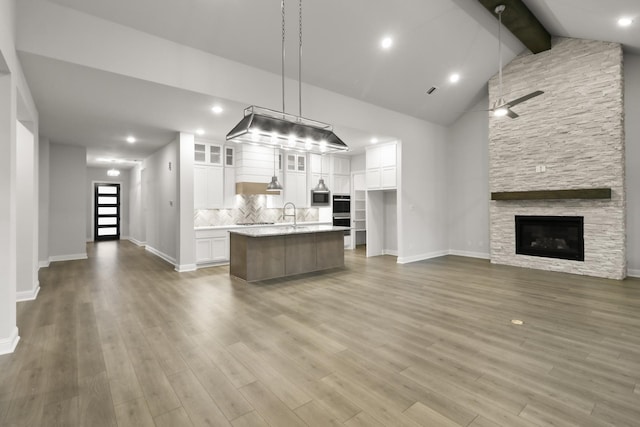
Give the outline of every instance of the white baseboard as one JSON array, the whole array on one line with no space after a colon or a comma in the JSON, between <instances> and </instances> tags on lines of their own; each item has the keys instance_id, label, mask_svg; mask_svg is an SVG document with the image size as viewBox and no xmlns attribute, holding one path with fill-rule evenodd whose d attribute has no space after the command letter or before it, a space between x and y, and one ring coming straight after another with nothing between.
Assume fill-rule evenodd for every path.
<instances>
[{"instance_id":1,"label":"white baseboard","mask_svg":"<svg viewBox=\"0 0 640 427\"><path fill-rule=\"evenodd\" d=\"M488 253L477 252L465 251L453 250L449 250L449 254L452 255L458 256L475 258L484 259L490 259L490 254Z\"/></svg>"},{"instance_id":2,"label":"white baseboard","mask_svg":"<svg viewBox=\"0 0 640 427\"><path fill-rule=\"evenodd\" d=\"M16 295L16 302L31 301L36 300L38 294L40 290L39 281L35 284L35 288L33 290L17 292Z\"/></svg>"},{"instance_id":3,"label":"white baseboard","mask_svg":"<svg viewBox=\"0 0 640 427\"><path fill-rule=\"evenodd\" d=\"M49 259L50 262L68 261L77 260L83 260L88 258L86 251L85 253L77 254L62 255L52 256Z\"/></svg>"},{"instance_id":4,"label":"white baseboard","mask_svg":"<svg viewBox=\"0 0 640 427\"><path fill-rule=\"evenodd\" d=\"M211 262L196 264L196 269L200 269L212 267L216 267L221 266L228 265L231 263L228 261L222 261L220 262Z\"/></svg>"},{"instance_id":5,"label":"white baseboard","mask_svg":"<svg viewBox=\"0 0 640 427\"><path fill-rule=\"evenodd\" d=\"M197 269L197 265L195 264L186 264L182 265L176 265L175 267L175 271L180 272L189 272L196 271Z\"/></svg>"},{"instance_id":6,"label":"white baseboard","mask_svg":"<svg viewBox=\"0 0 640 427\"><path fill-rule=\"evenodd\" d=\"M420 261L439 257L444 256L449 254L448 250L443 251L436 251L428 253L417 255L405 257L398 257L397 263L402 264Z\"/></svg>"},{"instance_id":7,"label":"white baseboard","mask_svg":"<svg viewBox=\"0 0 640 427\"><path fill-rule=\"evenodd\" d=\"M143 242L136 239L132 237L127 237L126 240L128 240L136 245L140 247L146 246L146 242Z\"/></svg>"},{"instance_id":8,"label":"white baseboard","mask_svg":"<svg viewBox=\"0 0 640 427\"><path fill-rule=\"evenodd\" d=\"M383 255L399 256L398 255L398 251L396 250L392 250L387 249L383 250Z\"/></svg>"},{"instance_id":9,"label":"white baseboard","mask_svg":"<svg viewBox=\"0 0 640 427\"><path fill-rule=\"evenodd\" d=\"M159 257L173 265L176 266L176 262L175 258L171 257L168 255L150 246L146 245L145 250L150 252L155 255Z\"/></svg>"},{"instance_id":10,"label":"white baseboard","mask_svg":"<svg viewBox=\"0 0 640 427\"><path fill-rule=\"evenodd\" d=\"M8 338L0 339L0 355L6 354L13 353L17 345L20 338L17 327L16 326Z\"/></svg>"},{"instance_id":11,"label":"white baseboard","mask_svg":"<svg viewBox=\"0 0 640 427\"><path fill-rule=\"evenodd\" d=\"M50 260L40 260L39 263L39 268L48 268L50 265Z\"/></svg>"},{"instance_id":12,"label":"white baseboard","mask_svg":"<svg viewBox=\"0 0 640 427\"><path fill-rule=\"evenodd\" d=\"M627 272L627 277L629 277L640 278L640 270L630 269L628 269Z\"/></svg>"}]
</instances>

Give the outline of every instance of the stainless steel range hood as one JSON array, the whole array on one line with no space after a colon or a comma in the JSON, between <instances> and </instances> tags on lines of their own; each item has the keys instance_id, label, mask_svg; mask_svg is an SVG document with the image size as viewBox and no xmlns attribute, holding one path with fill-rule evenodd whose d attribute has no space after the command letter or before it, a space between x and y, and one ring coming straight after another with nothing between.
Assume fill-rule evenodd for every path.
<instances>
[{"instance_id":1,"label":"stainless steel range hood","mask_svg":"<svg viewBox=\"0 0 640 427\"><path fill-rule=\"evenodd\" d=\"M255 106L251 106L244 110L245 117L226 135L226 140L242 143L249 143L274 147L279 147L292 150L322 154L327 153L348 151L348 147L333 131L333 127L327 124L284 113Z\"/></svg>"}]
</instances>

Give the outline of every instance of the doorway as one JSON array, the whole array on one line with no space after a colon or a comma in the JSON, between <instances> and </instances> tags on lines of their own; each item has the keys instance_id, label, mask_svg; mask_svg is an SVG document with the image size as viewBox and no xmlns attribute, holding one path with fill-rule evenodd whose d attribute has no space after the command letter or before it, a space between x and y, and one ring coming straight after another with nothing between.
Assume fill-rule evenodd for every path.
<instances>
[{"instance_id":1,"label":"doorway","mask_svg":"<svg viewBox=\"0 0 640 427\"><path fill-rule=\"evenodd\" d=\"M94 218L94 241L115 240L120 240L120 184L108 183L94 183L94 199L95 203Z\"/></svg>"}]
</instances>

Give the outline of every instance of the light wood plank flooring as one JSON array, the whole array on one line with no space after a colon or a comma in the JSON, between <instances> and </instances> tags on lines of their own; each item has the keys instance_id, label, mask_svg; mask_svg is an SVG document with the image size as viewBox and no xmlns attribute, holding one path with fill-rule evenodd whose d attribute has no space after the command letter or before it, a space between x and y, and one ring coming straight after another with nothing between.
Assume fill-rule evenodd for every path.
<instances>
[{"instance_id":1,"label":"light wood plank flooring","mask_svg":"<svg viewBox=\"0 0 640 427\"><path fill-rule=\"evenodd\" d=\"M22 338L14 355L0 356L0 425L7 426L294 426L522 426L640 426L640 280L612 281L492 265L486 261L451 256L399 266L393 257L365 258L362 251L346 252L346 268L320 274L249 284L229 277L227 266L179 274L160 259L125 241L88 244L89 260L54 263L40 272L41 291L36 301L18 304L18 324ZM523 319L523 326L512 325L511 319Z\"/></svg>"}]
</instances>

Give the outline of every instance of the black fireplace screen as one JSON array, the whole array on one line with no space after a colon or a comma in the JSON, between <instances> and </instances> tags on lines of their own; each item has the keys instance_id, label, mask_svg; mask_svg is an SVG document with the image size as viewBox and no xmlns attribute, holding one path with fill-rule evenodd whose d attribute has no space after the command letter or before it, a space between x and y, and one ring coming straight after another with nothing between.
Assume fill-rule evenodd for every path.
<instances>
[{"instance_id":1,"label":"black fireplace screen","mask_svg":"<svg viewBox=\"0 0 640 427\"><path fill-rule=\"evenodd\" d=\"M584 261L583 217L565 216L515 216L516 240L516 254L565 259L569 260Z\"/></svg>"}]
</instances>

